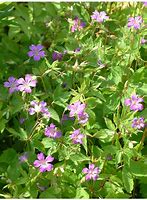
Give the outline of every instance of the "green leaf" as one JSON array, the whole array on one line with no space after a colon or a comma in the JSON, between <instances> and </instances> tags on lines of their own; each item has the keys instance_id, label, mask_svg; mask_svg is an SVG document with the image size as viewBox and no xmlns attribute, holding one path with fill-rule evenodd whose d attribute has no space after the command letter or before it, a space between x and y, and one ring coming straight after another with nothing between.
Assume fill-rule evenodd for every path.
<instances>
[{"instance_id":1,"label":"green leaf","mask_svg":"<svg viewBox=\"0 0 147 200\"><path fill-rule=\"evenodd\" d=\"M115 131L116 127L115 129L115 126L112 121L108 118L104 118L105 120L105 122L107 126L107 128L113 131Z\"/></svg>"},{"instance_id":2,"label":"green leaf","mask_svg":"<svg viewBox=\"0 0 147 200\"><path fill-rule=\"evenodd\" d=\"M85 189L83 188L77 188L76 193L76 197L74 198L83 199L89 199L89 195Z\"/></svg>"},{"instance_id":3,"label":"green leaf","mask_svg":"<svg viewBox=\"0 0 147 200\"><path fill-rule=\"evenodd\" d=\"M51 118L60 123L60 120L58 114L54 109L50 108L48 108L49 111L51 115Z\"/></svg>"},{"instance_id":4,"label":"green leaf","mask_svg":"<svg viewBox=\"0 0 147 200\"><path fill-rule=\"evenodd\" d=\"M44 148L51 148L56 146L56 143L54 139L50 138L43 138L42 143L44 146Z\"/></svg>"},{"instance_id":5,"label":"green leaf","mask_svg":"<svg viewBox=\"0 0 147 200\"><path fill-rule=\"evenodd\" d=\"M123 167L122 174L122 178L124 185L125 188L128 193L131 193L133 189L134 184L132 174L130 173L128 168L127 167Z\"/></svg>"},{"instance_id":6,"label":"green leaf","mask_svg":"<svg viewBox=\"0 0 147 200\"><path fill-rule=\"evenodd\" d=\"M72 161L76 162L89 161L90 159L90 158L86 156L81 153L76 153L78 154L71 155L70 158Z\"/></svg>"},{"instance_id":7,"label":"green leaf","mask_svg":"<svg viewBox=\"0 0 147 200\"><path fill-rule=\"evenodd\" d=\"M3 152L0 157L0 162L2 162L6 163L11 164L16 161L18 157L17 158L17 154L15 150L11 148L8 149L4 151Z\"/></svg>"},{"instance_id":8,"label":"green leaf","mask_svg":"<svg viewBox=\"0 0 147 200\"><path fill-rule=\"evenodd\" d=\"M135 161L131 160L130 163L130 170L135 176L140 177L147 177L147 163L146 163L142 161Z\"/></svg>"}]
</instances>

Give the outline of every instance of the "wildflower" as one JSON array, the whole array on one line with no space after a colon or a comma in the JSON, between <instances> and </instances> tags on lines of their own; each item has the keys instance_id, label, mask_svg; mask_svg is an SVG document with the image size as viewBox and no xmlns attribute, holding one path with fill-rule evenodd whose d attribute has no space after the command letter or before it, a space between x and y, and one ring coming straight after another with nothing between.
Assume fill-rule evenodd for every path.
<instances>
[{"instance_id":1,"label":"wildflower","mask_svg":"<svg viewBox=\"0 0 147 200\"><path fill-rule=\"evenodd\" d=\"M42 58L40 57L45 57L45 51L41 50L43 49L43 46L39 44L35 46L36 45L33 45L29 46L29 49L32 50L28 52L28 56L31 57L33 57L35 61L38 61Z\"/></svg>"},{"instance_id":2,"label":"wildflower","mask_svg":"<svg viewBox=\"0 0 147 200\"><path fill-rule=\"evenodd\" d=\"M146 8L147 6L147 2L143 2L143 4Z\"/></svg>"},{"instance_id":3,"label":"wildflower","mask_svg":"<svg viewBox=\"0 0 147 200\"><path fill-rule=\"evenodd\" d=\"M83 143L82 139L84 138L84 135L80 133L80 130L78 129L76 130L74 130L72 134L71 133L70 137L72 140L74 144L79 144L77 143L82 144Z\"/></svg>"},{"instance_id":4,"label":"wildflower","mask_svg":"<svg viewBox=\"0 0 147 200\"><path fill-rule=\"evenodd\" d=\"M63 57L63 54L62 53L54 52L53 51L52 57L53 61L57 61L55 60L61 61Z\"/></svg>"},{"instance_id":5,"label":"wildflower","mask_svg":"<svg viewBox=\"0 0 147 200\"><path fill-rule=\"evenodd\" d=\"M36 77L29 74L25 75L25 78L19 78L17 82L18 82L19 86L18 85L18 90L22 92L23 91L26 93L31 93L32 91L31 87L36 87L36 83L37 83Z\"/></svg>"},{"instance_id":6,"label":"wildflower","mask_svg":"<svg viewBox=\"0 0 147 200\"><path fill-rule=\"evenodd\" d=\"M142 38L140 42L142 44L143 44L147 43L147 40L143 38Z\"/></svg>"},{"instance_id":7,"label":"wildflower","mask_svg":"<svg viewBox=\"0 0 147 200\"><path fill-rule=\"evenodd\" d=\"M26 119L21 117L19 120L20 124L23 124L25 120Z\"/></svg>"},{"instance_id":8,"label":"wildflower","mask_svg":"<svg viewBox=\"0 0 147 200\"><path fill-rule=\"evenodd\" d=\"M96 21L100 23L104 22L105 20L109 19L109 16L107 16L105 11L103 11L99 12L95 10L93 13L93 15L91 15L91 18Z\"/></svg>"},{"instance_id":9,"label":"wildflower","mask_svg":"<svg viewBox=\"0 0 147 200\"><path fill-rule=\"evenodd\" d=\"M109 154L106 156L106 160L112 160L114 158Z\"/></svg>"},{"instance_id":10,"label":"wildflower","mask_svg":"<svg viewBox=\"0 0 147 200\"><path fill-rule=\"evenodd\" d=\"M97 180L99 176L100 170L97 166L96 169L94 164L89 164L89 168L85 168L81 171L85 174L88 174L85 176L86 180L92 180L92 178L95 182Z\"/></svg>"},{"instance_id":11,"label":"wildflower","mask_svg":"<svg viewBox=\"0 0 147 200\"><path fill-rule=\"evenodd\" d=\"M27 161L28 159L28 153L26 152L19 157L19 161L22 163Z\"/></svg>"},{"instance_id":12,"label":"wildflower","mask_svg":"<svg viewBox=\"0 0 147 200\"><path fill-rule=\"evenodd\" d=\"M76 53L80 52L81 48L79 48L81 47L77 48L73 51Z\"/></svg>"},{"instance_id":13,"label":"wildflower","mask_svg":"<svg viewBox=\"0 0 147 200\"><path fill-rule=\"evenodd\" d=\"M86 22L82 22L78 17L75 17L74 21L73 19L73 24L71 28L71 32L74 32L78 30L79 31L84 28L86 24L84 23Z\"/></svg>"},{"instance_id":14,"label":"wildflower","mask_svg":"<svg viewBox=\"0 0 147 200\"><path fill-rule=\"evenodd\" d=\"M141 102L144 102L143 98L138 97L138 95L134 94L133 94L130 99L126 99L125 101L125 105L128 106L130 106L130 110L136 111L140 111L143 110L143 104L142 106Z\"/></svg>"},{"instance_id":15,"label":"wildflower","mask_svg":"<svg viewBox=\"0 0 147 200\"><path fill-rule=\"evenodd\" d=\"M135 28L133 29L139 29L141 25L143 22L142 17L140 16L136 16L138 17L133 17L135 18L131 17L129 18L128 21L128 28L133 27Z\"/></svg>"},{"instance_id":16,"label":"wildflower","mask_svg":"<svg viewBox=\"0 0 147 200\"><path fill-rule=\"evenodd\" d=\"M34 115L36 113L42 113L43 117L48 118L50 118L50 111L49 113L47 106L46 108L47 104L45 101L37 102L39 101L31 101L30 104L32 107L29 108L29 113L30 115Z\"/></svg>"},{"instance_id":17,"label":"wildflower","mask_svg":"<svg viewBox=\"0 0 147 200\"><path fill-rule=\"evenodd\" d=\"M43 153L39 153L37 156L38 160L35 160L34 162L34 166L37 168L39 168L39 171L42 172L49 171L53 170L53 165L51 164L50 163L55 159L51 156L47 156L46 159Z\"/></svg>"},{"instance_id":18,"label":"wildflower","mask_svg":"<svg viewBox=\"0 0 147 200\"><path fill-rule=\"evenodd\" d=\"M31 101L30 104L32 107L29 108L29 114L31 115L35 115L33 114L37 113L45 111L43 110L47 108L46 107L47 103L43 101L39 102L35 101Z\"/></svg>"},{"instance_id":19,"label":"wildflower","mask_svg":"<svg viewBox=\"0 0 147 200\"><path fill-rule=\"evenodd\" d=\"M62 117L61 122L62 123L65 121L70 120L74 120L74 117L70 117L66 114L65 113Z\"/></svg>"},{"instance_id":20,"label":"wildflower","mask_svg":"<svg viewBox=\"0 0 147 200\"><path fill-rule=\"evenodd\" d=\"M143 129L145 126L144 118L142 117L138 118L134 118L132 123L132 127L135 128L139 129Z\"/></svg>"},{"instance_id":21,"label":"wildflower","mask_svg":"<svg viewBox=\"0 0 147 200\"><path fill-rule=\"evenodd\" d=\"M84 112L84 110L86 106L87 105L83 104L79 101L75 102L75 103L68 106L68 108L70 111L70 112L69 116L72 117L76 114L78 115L80 113Z\"/></svg>"},{"instance_id":22,"label":"wildflower","mask_svg":"<svg viewBox=\"0 0 147 200\"><path fill-rule=\"evenodd\" d=\"M78 113L78 119L80 124L84 124L88 121L89 115L85 112L80 112L82 113Z\"/></svg>"},{"instance_id":23,"label":"wildflower","mask_svg":"<svg viewBox=\"0 0 147 200\"><path fill-rule=\"evenodd\" d=\"M56 126L52 123L51 122L50 126L46 127L45 130L45 134L47 137L54 138L60 138L62 135L63 134L59 131L58 131Z\"/></svg>"},{"instance_id":24,"label":"wildflower","mask_svg":"<svg viewBox=\"0 0 147 200\"><path fill-rule=\"evenodd\" d=\"M4 87L9 88L9 93L11 94L16 91L18 91L18 80L13 77L9 77L8 80L8 82L4 82Z\"/></svg>"}]
</instances>

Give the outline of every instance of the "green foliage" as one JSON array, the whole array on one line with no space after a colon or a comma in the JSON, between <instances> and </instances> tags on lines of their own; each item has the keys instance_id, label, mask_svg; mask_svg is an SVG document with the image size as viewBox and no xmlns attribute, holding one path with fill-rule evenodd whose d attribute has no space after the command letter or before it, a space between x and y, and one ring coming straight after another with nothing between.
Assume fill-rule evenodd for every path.
<instances>
[{"instance_id":1,"label":"green foliage","mask_svg":"<svg viewBox=\"0 0 147 200\"><path fill-rule=\"evenodd\" d=\"M0 6L0 106L0 139L1 143L0 152L0 198L77 198L81 199L98 198L147 198L147 157L146 143L147 127L141 129L132 127L132 122L134 118L144 117L146 125L147 113L147 67L146 44L141 43L142 38L146 39L146 9L143 2L72 2L68 3L44 2L2 2ZM36 77L37 82L35 87L31 86L31 92L22 91L11 91L6 86L9 77L24 78L27 73ZM145 101L141 103L144 108L138 112L133 110L124 103L132 94L136 94ZM45 55L37 61L28 55L29 47L33 45L42 44ZM86 180L87 176L82 170L89 167L90 163L99 169L97 180ZM142 15L143 21L139 29L128 28L128 18ZM50 163L54 167L41 173L41 167L48 167L48 162L40 159L38 165L33 162L39 159L39 153L43 153L45 157L51 156L55 159ZM96 9L98 12L105 11L109 18L100 23L90 17ZM80 108L75 109L75 113L73 118L68 106L78 101L85 105L84 111ZM79 20L77 30L72 32L72 28L76 16ZM80 130L81 142L77 141L78 136L72 138L76 130ZM50 127L51 123L57 127L49 130L50 136L46 137L45 130ZM62 53L61 59L53 59L53 52ZM40 101L46 102L45 108L40 107ZM82 123L85 119L79 116L86 113L87 121ZM38 101L38 106L32 106L31 101ZM54 136L59 132L63 133L61 137ZM86 23L83 28L81 22ZM46 116L48 111L51 117ZM29 87L25 82L25 88ZM37 49L34 54L37 55ZM33 114L32 107L35 110Z\"/></svg>"}]
</instances>

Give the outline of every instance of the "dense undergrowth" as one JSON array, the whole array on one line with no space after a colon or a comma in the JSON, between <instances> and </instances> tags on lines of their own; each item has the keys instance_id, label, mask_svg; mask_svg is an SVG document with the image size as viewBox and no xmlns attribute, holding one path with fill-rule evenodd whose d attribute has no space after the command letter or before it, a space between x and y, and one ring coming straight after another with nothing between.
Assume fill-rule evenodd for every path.
<instances>
[{"instance_id":1,"label":"dense undergrowth","mask_svg":"<svg viewBox=\"0 0 147 200\"><path fill-rule=\"evenodd\" d=\"M146 21L147 15L146 3L120 2L103 3L99 2L71 3L9 3L0 3L0 133L0 198L147 198L147 192L147 130L146 126L147 122L147 80Z\"/></svg>"}]
</instances>

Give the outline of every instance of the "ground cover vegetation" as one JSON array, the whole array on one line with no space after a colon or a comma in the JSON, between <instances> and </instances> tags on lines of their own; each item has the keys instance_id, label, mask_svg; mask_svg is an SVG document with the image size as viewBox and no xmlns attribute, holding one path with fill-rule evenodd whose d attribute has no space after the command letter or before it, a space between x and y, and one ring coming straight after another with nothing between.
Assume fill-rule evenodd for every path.
<instances>
[{"instance_id":1,"label":"ground cover vegetation","mask_svg":"<svg viewBox=\"0 0 147 200\"><path fill-rule=\"evenodd\" d=\"M0 198L147 198L147 192L147 107L147 53L146 23L147 15L146 2L102 2L64 3L6 2L0 4L0 137Z\"/></svg>"}]
</instances>

